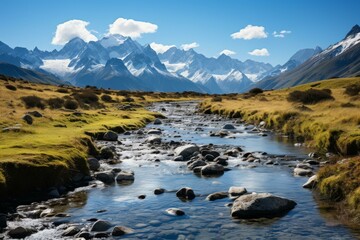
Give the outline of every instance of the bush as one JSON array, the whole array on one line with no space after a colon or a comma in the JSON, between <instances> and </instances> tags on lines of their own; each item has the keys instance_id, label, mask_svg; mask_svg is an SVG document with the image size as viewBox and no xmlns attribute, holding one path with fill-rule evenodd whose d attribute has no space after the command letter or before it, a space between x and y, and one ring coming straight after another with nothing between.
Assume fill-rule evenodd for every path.
<instances>
[{"instance_id":1,"label":"bush","mask_svg":"<svg viewBox=\"0 0 360 240\"><path fill-rule=\"evenodd\" d=\"M256 95L264 92L263 91L261 88L254 88L248 91L250 92L248 93Z\"/></svg>"},{"instance_id":2,"label":"bush","mask_svg":"<svg viewBox=\"0 0 360 240\"><path fill-rule=\"evenodd\" d=\"M129 97L125 97L123 100L123 102L134 102L135 100L133 98Z\"/></svg>"},{"instance_id":3,"label":"bush","mask_svg":"<svg viewBox=\"0 0 360 240\"><path fill-rule=\"evenodd\" d=\"M77 101L69 99L64 102L64 106L67 110L68 109L74 110L78 108L78 104Z\"/></svg>"},{"instance_id":4,"label":"bush","mask_svg":"<svg viewBox=\"0 0 360 240\"><path fill-rule=\"evenodd\" d=\"M347 86L345 89L345 94L349 95L350 96L355 96L359 94L360 90L360 84L354 84Z\"/></svg>"},{"instance_id":5,"label":"bush","mask_svg":"<svg viewBox=\"0 0 360 240\"><path fill-rule=\"evenodd\" d=\"M56 90L56 92L63 93L69 93L68 89L62 88L60 88Z\"/></svg>"},{"instance_id":6,"label":"bush","mask_svg":"<svg viewBox=\"0 0 360 240\"><path fill-rule=\"evenodd\" d=\"M222 102L222 97L220 96L215 96L210 100L213 102Z\"/></svg>"},{"instance_id":7,"label":"bush","mask_svg":"<svg viewBox=\"0 0 360 240\"><path fill-rule=\"evenodd\" d=\"M65 101L61 98L51 98L47 100L47 102L51 109L58 109L63 107Z\"/></svg>"},{"instance_id":8,"label":"bush","mask_svg":"<svg viewBox=\"0 0 360 240\"><path fill-rule=\"evenodd\" d=\"M42 109L46 108L42 98L35 96L24 96L26 97L21 97L21 99L25 104L26 108L32 108L36 107Z\"/></svg>"},{"instance_id":9,"label":"bush","mask_svg":"<svg viewBox=\"0 0 360 240\"><path fill-rule=\"evenodd\" d=\"M106 94L105 94L101 96L101 100L105 102L112 102L113 100L111 96Z\"/></svg>"},{"instance_id":10,"label":"bush","mask_svg":"<svg viewBox=\"0 0 360 240\"><path fill-rule=\"evenodd\" d=\"M15 86L8 84L4 86L6 87L6 88L13 91L16 91L17 89Z\"/></svg>"},{"instance_id":11,"label":"bush","mask_svg":"<svg viewBox=\"0 0 360 240\"><path fill-rule=\"evenodd\" d=\"M81 103L91 104L96 103L99 101L99 97L92 91L87 89L85 90L84 90L79 93L74 93L73 95L76 100Z\"/></svg>"},{"instance_id":12,"label":"bush","mask_svg":"<svg viewBox=\"0 0 360 240\"><path fill-rule=\"evenodd\" d=\"M305 91L294 91L290 93L289 94L287 98L288 101L293 102L299 102L305 104L315 104L322 101L329 100L334 100L334 99L331 95L331 91L328 89L321 90L313 89L309 89Z\"/></svg>"}]
</instances>

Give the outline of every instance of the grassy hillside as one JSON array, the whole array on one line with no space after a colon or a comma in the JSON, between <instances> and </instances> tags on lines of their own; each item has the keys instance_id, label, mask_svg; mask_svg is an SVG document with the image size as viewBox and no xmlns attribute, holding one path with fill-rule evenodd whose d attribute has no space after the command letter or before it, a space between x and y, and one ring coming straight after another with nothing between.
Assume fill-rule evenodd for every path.
<instances>
[{"instance_id":1,"label":"grassy hillside","mask_svg":"<svg viewBox=\"0 0 360 240\"><path fill-rule=\"evenodd\" d=\"M97 133L112 130L119 132L142 127L148 122L154 120L158 114L147 111L141 106L153 101L179 100L188 99L191 93L182 95L157 93L131 93L120 91L99 90L94 88L86 89L71 87L60 87L30 83L7 78L8 79L0 79L0 140L0 194L8 193L13 194L23 193L34 188L45 188L66 182L77 172L88 173L88 167L86 161L88 153L96 154L96 149L93 144L91 136ZM33 122L30 126L21 117L28 112L37 110L43 117L33 117ZM71 110L64 107L72 108L78 104L78 109ZM36 104L34 108L26 105ZM26 101L22 98L31 96Z\"/></svg>"},{"instance_id":2,"label":"grassy hillside","mask_svg":"<svg viewBox=\"0 0 360 240\"><path fill-rule=\"evenodd\" d=\"M232 117L242 117L246 122L258 123L261 121L266 121L266 127L274 129L293 136L299 141L303 141L310 147L314 147L323 152L330 151L337 152L346 155L356 155L360 148L360 96L350 96L344 93L345 87L354 84L360 84L360 78L346 78L342 79L332 79L298 86L292 88L273 91L268 91L255 95L248 94L238 95L228 95L220 102L208 100L201 103L201 111L208 113L216 113ZM297 90L303 91L309 89L330 89L334 100L324 101L314 104L306 104L287 101L289 93Z\"/></svg>"}]
</instances>

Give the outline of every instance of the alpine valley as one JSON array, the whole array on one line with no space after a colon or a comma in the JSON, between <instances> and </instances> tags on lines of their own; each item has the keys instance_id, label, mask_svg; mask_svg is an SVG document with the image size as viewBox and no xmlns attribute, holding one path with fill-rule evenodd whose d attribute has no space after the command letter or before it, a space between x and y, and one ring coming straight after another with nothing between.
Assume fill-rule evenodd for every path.
<instances>
[{"instance_id":1,"label":"alpine valley","mask_svg":"<svg viewBox=\"0 0 360 240\"><path fill-rule=\"evenodd\" d=\"M20 47L12 48L0 41L0 74L25 79L30 81L54 84L71 84L77 86L87 86L87 85L120 90L131 90L173 92L193 91L197 92L222 94L223 93L240 93L255 87L267 89L275 89L293 86L327 78L356 76L360 74L360 61L358 57L360 53L360 27L356 24L344 39L323 50L319 47L299 50L283 65L272 66L271 64L249 60L243 62L223 54L217 57L207 57L191 49L187 51L173 47L162 53L157 53L148 45L143 46L131 38L118 35L110 35L97 41L86 42L79 38L73 38L60 50L42 51L37 48L30 50Z\"/></svg>"}]
</instances>

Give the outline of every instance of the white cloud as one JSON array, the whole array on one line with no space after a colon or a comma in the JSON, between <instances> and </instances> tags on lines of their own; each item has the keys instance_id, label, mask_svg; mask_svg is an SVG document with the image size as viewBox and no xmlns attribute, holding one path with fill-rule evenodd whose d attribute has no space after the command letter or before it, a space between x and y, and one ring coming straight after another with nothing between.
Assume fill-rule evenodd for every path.
<instances>
[{"instance_id":1,"label":"white cloud","mask_svg":"<svg viewBox=\"0 0 360 240\"><path fill-rule=\"evenodd\" d=\"M191 49L196 48L200 46L198 43L194 42L192 43L186 44L182 44L181 47L183 50L187 51Z\"/></svg>"},{"instance_id":2,"label":"white cloud","mask_svg":"<svg viewBox=\"0 0 360 240\"><path fill-rule=\"evenodd\" d=\"M59 24L56 29L55 35L52 40L52 44L57 45L63 45L70 41L72 39L76 37L82 38L85 42L96 41L97 39L98 38L94 35L86 28L89 24L90 23L82 20L73 19L75 20L70 20L66 22Z\"/></svg>"},{"instance_id":3,"label":"white cloud","mask_svg":"<svg viewBox=\"0 0 360 240\"><path fill-rule=\"evenodd\" d=\"M142 34L149 33L153 33L157 31L158 27L158 26L152 23L139 21L136 21L132 19L117 18L113 23L109 25L109 31L108 33L113 35L115 34L119 34L124 36L128 36L133 38L137 38L141 37Z\"/></svg>"},{"instance_id":4,"label":"white cloud","mask_svg":"<svg viewBox=\"0 0 360 240\"><path fill-rule=\"evenodd\" d=\"M175 47L175 45L165 45L153 42L150 45L152 49L156 52L161 54L162 53L166 52L169 49L173 47Z\"/></svg>"},{"instance_id":5,"label":"white cloud","mask_svg":"<svg viewBox=\"0 0 360 240\"><path fill-rule=\"evenodd\" d=\"M261 48L263 49L255 49L252 51L247 53L254 56L268 56L270 55L267 49L265 48Z\"/></svg>"},{"instance_id":6,"label":"white cloud","mask_svg":"<svg viewBox=\"0 0 360 240\"><path fill-rule=\"evenodd\" d=\"M257 38L267 38L267 32L266 34L265 29L263 26L259 26L247 25L246 27L242 29L238 32L231 34L231 37L234 39L240 39L249 40Z\"/></svg>"},{"instance_id":7,"label":"white cloud","mask_svg":"<svg viewBox=\"0 0 360 240\"><path fill-rule=\"evenodd\" d=\"M286 37L284 36L291 33L291 31L287 30L281 30L280 32L274 31L273 34L274 37L282 38Z\"/></svg>"},{"instance_id":8,"label":"white cloud","mask_svg":"<svg viewBox=\"0 0 360 240\"><path fill-rule=\"evenodd\" d=\"M229 56L232 55L236 54L236 52L226 49L225 49L218 54L220 55L224 54Z\"/></svg>"}]
</instances>

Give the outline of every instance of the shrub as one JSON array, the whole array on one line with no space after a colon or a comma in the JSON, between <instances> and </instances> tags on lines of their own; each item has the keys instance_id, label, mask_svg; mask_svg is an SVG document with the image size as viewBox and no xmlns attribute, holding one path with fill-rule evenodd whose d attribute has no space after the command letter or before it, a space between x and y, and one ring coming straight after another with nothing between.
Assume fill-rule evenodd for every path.
<instances>
[{"instance_id":1,"label":"shrub","mask_svg":"<svg viewBox=\"0 0 360 240\"><path fill-rule=\"evenodd\" d=\"M81 103L91 104L96 103L98 102L99 98L93 91L87 89L85 90L84 90L79 93L74 93L73 95L76 100Z\"/></svg>"},{"instance_id":2,"label":"shrub","mask_svg":"<svg viewBox=\"0 0 360 240\"><path fill-rule=\"evenodd\" d=\"M300 102L304 104L315 104L322 101L329 100L334 100L334 99L331 95L331 91L328 89L321 90L313 89L309 89L305 91L294 91L290 93L289 94L287 98L288 101L293 102Z\"/></svg>"},{"instance_id":3,"label":"shrub","mask_svg":"<svg viewBox=\"0 0 360 240\"><path fill-rule=\"evenodd\" d=\"M349 102L347 103L343 103L342 102L341 107L347 108L348 107L355 107L357 106Z\"/></svg>"},{"instance_id":4,"label":"shrub","mask_svg":"<svg viewBox=\"0 0 360 240\"><path fill-rule=\"evenodd\" d=\"M26 97L21 97L21 99L25 104L26 108L32 108L36 107L42 109L46 108L42 98L35 96L24 96Z\"/></svg>"},{"instance_id":5,"label":"shrub","mask_svg":"<svg viewBox=\"0 0 360 240\"><path fill-rule=\"evenodd\" d=\"M56 92L63 93L69 93L68 89L62 88L60 88L56 90Z\"/></svg>"},{"instance_id":6,"label":"shrub","mask_svg":"<svg viewBox=\"0 0 360 240\"><path fill-rule=\"evenodd\" d=\"M129 97L125 97L123 100L123 102L134 102L135 100L133 98Z\"/></svg>"},{"instance_id":7,"label":"shrub","mask_svg":"<svg viewBox=\"0 0 360 240\"><path fill-rule=\"evenodd\" d=\"M111 96L106 94L105 94L101 96L101 100L105 102L112 102L113 100Z\"/></svg>"},{"instance_id":8,"label":"shrub","mask_svg":"<svg viewBox=\"0 0 360 240\"><path fill-rule=\"evenodd\" d=\"M249 93L256 95L264 92L263 91L261 88L254 88L250 90L249 89Z\"/></svg>"},{"instance_id":9,"label":"shrub","mask_svg":"<svg viewBox=\"0 0 360 240\"><path fill-rule=\"evenodd\" d=\"M356 84L354 84L350 85L345 88L345 94L349 95L350 96L355 96L359 94L360 90L360 83Z\"/></svg>"},{"instance_id":10,"label":"shrub","mask_svg":"<svg viewBox=\"0 0 360 240\"><path fill-rule=\"evenodd\" d=\"M220 96L215 96L210 100L213 102L222 102L222 97Z\"/></svg>"},{"instance_id":11,"label":"shrub","mask_svg":"<svg viewBox=\"0 0 360 240\"><path fill-rule=\"evenodd\" d=\"M67 110L68 109L74 110L78 108L78 104L77 101L69 99L64 102L64 106Z\"/></svg>"},{"instance_id":12,"label":"shrub","mask_svg":"<svg viewBox=\"0 0 360 240\"><path fill-rule=\"evenodd\" d=\"M63 107L65 101L61 98L51 98L47 100L47 102L51 109L57 109Z\"/></svg>"},{"instance_id":13,"label":"shrub","mask_svg":"<svg viewBox=\"0 0 360 240\"><path fill-rule=\"evenodd\" d=\"M6 84L5 87L10 90L15 91L18 89L14 86L9 84Z\"/></svg>"}]
</instances>

